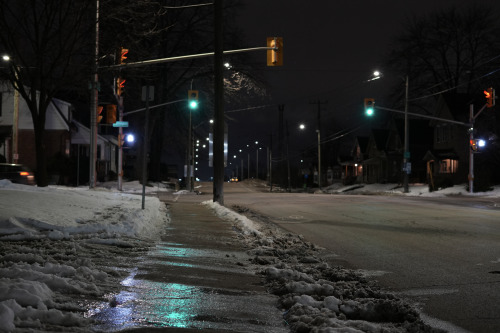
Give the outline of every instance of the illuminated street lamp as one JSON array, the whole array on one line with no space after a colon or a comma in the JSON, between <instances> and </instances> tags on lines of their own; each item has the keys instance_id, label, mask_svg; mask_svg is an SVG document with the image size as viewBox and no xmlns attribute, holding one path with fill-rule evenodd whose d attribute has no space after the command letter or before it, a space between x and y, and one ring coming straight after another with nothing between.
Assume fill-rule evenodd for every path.
<instances>
[{"instance_id":1,"label":"illuminated street lamp","mask_svg":"<svg viewBox=\"0 0 500 333\"><path fill-rule=\"evenodd\" d=\"M13 113L12 136L12 163L17 164L19 159L18 148L18 134L19 112L19 92L14 86L14 100ZM14 64L14 73L16 81L20 78L18 77L19 67ZM11 59L9 55L2 55L2 59L7 62L11 62Z\"/></svg>"}]
</instances>

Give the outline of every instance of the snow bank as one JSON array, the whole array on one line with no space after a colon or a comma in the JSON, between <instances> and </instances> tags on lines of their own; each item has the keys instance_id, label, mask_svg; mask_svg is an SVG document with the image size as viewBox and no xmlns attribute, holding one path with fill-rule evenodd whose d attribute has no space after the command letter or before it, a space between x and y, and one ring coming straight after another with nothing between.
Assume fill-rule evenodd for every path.
<instances>
[{"instance_id":1,"label":"snow bank","mask_svg":"<svg viewBox=\"0 0 500 333\"><path fill-rule=\"evenodd\" d=\"M40 330L57 327L59 331L73 331L77 328L89 326L91 321L83 316L85 298L102 297L114 285L120 285L115 280L128 273L119 271L115 266L122 260L131 260L125 257L142 251L163 233L168 222L167 209L156 197L146 196L145 210L141 210L142 196L103 188L96 189L51 187L43 188L14 184L6 180L0 180L0 332L9 332L17 329Z\"/></svg>"},{"instance_id":2,"label":"snow bank","mask_svg":"<svg viewBox=\"0 0 500 333\"><path fill-rule=\"evenodd\" d=\"M158 233L158 226L161 226L166 218L166 208L157 198L146 196L146 210L141 209L142 200L141 196L100 188L91 189L85 188L66 188L50 187L42 188L13 184L6 180L0 180L0 240L19 240L48 238L53 240L57 240L91 235L98 236L102 235L119 237L123 235L142 238L157 237Z\"/></svg>"},{"instance_id":3,"label":"snow bank","mask_svg":"<svg viewBox=\"0 0 500 333\"><path fill-rule=\"evenodd\" d=\"M218 216L232 222L234 226L241 230L250 249L248 253L253 257L252 262L256 271L262 275L269 291L279 296L279 303L283 310L283 316L292 332L390 332L394 333L411 332L437 332L422 321L416 308L395 296L380 289L372 282L356 271L339 267L332 267L320 258L322 249L304 240L302 236L288 233L265 221L250 220L245 216L212 202L203 202L207 206L211 207ZM253 216L259 215L241 207L232 207L238 211Z\"/></svg>"},{"instance_id":4,"label":"snow bank","mask_svg":"<svg viewBox=\"0 0 500 333\"><path fill-rule=\"evenodd\" d=\"M336 183L329 186L323 189L323 192L333 194L376 194L397 195L414 196L437 197L456 195L473 196L498 197L500 196L500 186L492 187L492 190L487 192L480 192L468 193L466 184L459 185L455 185L451 187L439 189L431 192L428 184L409 184L409 193L403 193L403 187L399 184L356 184L347 186Z\"/></svg>"},{"instance_id":5,"label":"snow bank","mask_svg":"<svg viewBox=\"0 0 500 333\"><path fill-rule=\"evenodd\" d=\"M261 235L261 233L258 229L258 226L254 222L243 215L241 215L223 206L216 202L210 200L202 202L202 204L208 206L214 211L216 215L224 219L234 222L236 227L238 227L243 233L248 234Z\"/></svg>"}]
</instances>

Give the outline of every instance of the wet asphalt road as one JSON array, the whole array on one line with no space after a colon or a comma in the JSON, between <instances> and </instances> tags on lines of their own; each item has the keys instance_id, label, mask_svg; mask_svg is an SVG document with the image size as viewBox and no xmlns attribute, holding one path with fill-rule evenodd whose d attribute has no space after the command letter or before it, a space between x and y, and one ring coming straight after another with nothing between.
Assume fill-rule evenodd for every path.
<instances>
[{"instance_id":1,"label":"wet asphalt road","mask_svg":"<svg viewBox=\"0 0 500 333\"><path fill-rule=\"evenodd\" d=\"M289 231L303 235L308 241L330 250L330 263L368 271L384 287L404 297L408 297L419 304L427 315L441 321L455 332L500 332L500 205L497 199L472 197L446 198L417 198L397 196L367 195L338 195L287 193L264 193L252 183L226 185L225 203L229 207L235 205L248 208L255 213L255 218L261 217L276 224Z\"/></svg>"}]
</instances>

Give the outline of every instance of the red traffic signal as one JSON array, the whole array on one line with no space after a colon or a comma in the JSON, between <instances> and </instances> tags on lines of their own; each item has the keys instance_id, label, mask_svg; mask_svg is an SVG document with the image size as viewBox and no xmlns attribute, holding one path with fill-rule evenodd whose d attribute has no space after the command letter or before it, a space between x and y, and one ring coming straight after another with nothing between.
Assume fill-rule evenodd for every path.
<instances>
[{"instance_id":1,"label":"red traffic signal","mask_svg":"<svg viewBox=\"0 0 500 333\"><path fill-rule=\"evenodd\" d=\"M120 77L118 77L116 83L116 95L118 96L122 96L124 92L124 85L126 80Z\"/></svg>"},{"instance_id":2,"label":"red traffic signal","mask_svg":"<svg viewBox=\"0 0 500 333\"><path fill-rule=\"evenodd\" d=\"M485 90L484 91L484 92L486 100L486 106L489 108L493 107L495 104L495 90L491 87Z\"/></svg>"},{"instance_id":3,"label":"red traffic signal","mask_svg":"<svg viewBox=\"0 0 500 333\"><path fill-rule=\"evenodd\" d=\"M119 64L124 64L126 59L127 59L127 55L129 51L129 50L122 47L120 49L120 55Z\"/></svg>"},{"instance_id":4,"label":"red traffic signal","mask_svg":"<svg viewBox=\"0 0 500 333\"><path fill-rule=\"evenodd\" d=\"M477 145L477 141L475 139L471 139L470 142L470 147L472 151L477 151L478 147Z\"/></svg>"}]
</instances>

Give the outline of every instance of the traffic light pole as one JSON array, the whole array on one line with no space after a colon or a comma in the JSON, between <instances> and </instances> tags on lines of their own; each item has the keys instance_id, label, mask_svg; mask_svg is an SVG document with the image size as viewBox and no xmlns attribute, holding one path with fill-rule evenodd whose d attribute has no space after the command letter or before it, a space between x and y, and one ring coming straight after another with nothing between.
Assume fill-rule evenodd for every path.
<instances>
[{"instance_id":1,"label":"traffic light pole","mask_svg":"<svg viewBox=\"0 0 500 333\"><path fill-rule=\"evenodd\" d=\"M409 84L409 78L407 74L405 85L405 100L404 133L404 153L403 160L404 166L403 189L404 193L409 193L409 174L410 170L408 166L408 161L410 157L409 146L408 120L408 106Z\"/></svg>"},{"instance_id":2,"label":"traffic light pole","mask_svg":"<svg viewBox=\"0 0 500 333\"><path fill-rule=\"evenodd\" d=\"M210 53L205 53L189 55L173 57L156 59L147 60L135 62L131 62L120 64L99 67L99 69L118 69L130 67L137 67L150 65L168 62L172 62L207 57L211 57L215 56L215 52L208 52ZM278 46L274 47L269 47L257 47L241 49L230 50L222 51L224 55L240 53L256 51L267 50L278 50Z\"/></svg>"},{"instance_id":3,"label":"traffic light pole","mask_svg":"<svg viewBox=\"0 0 500 333\"><path fill-rule=\"evenodd\" d=\"M468 177L469 185L469 193L473 194L474 178L474 152L471 146L469 144L469 173ZM470 121L469 138L471 143L474 139L474 124L475 120L482 112L487 106L488 108L488 104L484 105L474 117L474 108L472 103L470 106L470 114L469 121Z\"/></svg>"},{"instance_id":4,"label":"traffic light pole","mask_svg":"<svg viewBox=\"0 0 500 333\"><path fill-rule=\"evenodd\" d=\"M122 192L123 180L123 128L119 126L118 145L119 149L118 154L118 190ZM118 105L119 121L123 121L123 96L117 96L118 101Z\"/></svg>"},{"instance_id":5,"label":"traffic light pole","mask_svg":"<svg viewBox=\"0 0 500 333\"><path fill-rule=\"evenodd\" d=\"M408 140L406 137L408 133L406 128L407 124L407 116L410 115L417 117L434 120L438 120L438 121L456 124L469 127L469 134L470 140L474 139L473 132L474 124L475 120L489 104L485 104L475 116L474 114L474 109L472 103L470 106L470 112L469 123L466 123L437 117L424 115L408 112L405 104L405 111L403 111L377 106L374 108L387 111L392 112L405 114L405 158L408 150L407 143L408 145ZM469 185L469 193L473 193L474 171L474 153L469 146L469 173L468 177ZM405 169L405 193L406 191L407 182L406 178L408 174ZM406 157L404 160L406 164Z\"/></svg>"},{"instance_id":6,"label":"traffic light pole","mask_svg":"<svg viewBox=\"0 0 500 333\"><path fill-rule=\"evenodd\" d=\"M215 114L214 137L214 182L213 201L222 205L224 204L223 195L224 167L224 126L223 73L223 55L264 50L279 51L279 46L277 42L273 47L258 47L223 51L223 0L214 0L214 12L215 16L214 21L215 47L215 52L149 60L98 67L96 62L96 68L101 69L118 69L130 67L146 66L160 63L180 61L213 56L214 60L215 82L214 81L215 91ZM93 163L91 160L91 168Z\"/></svg>"},{"instance_id":7,"label":"traffic light pole","mask_svg":"<svg viewBox=\"0 0 500 333\"><path fill-rule=\"evenodd\" d=\"M96 0L96 16L95 39L95 62L93 67L94 71L92 79L92 94L90 106L90 136L89 140L90 148L90 153L89 178L89 188L94 188L96 184L96 173L97 151L97 118L98 96L98 72L99 50L99 0Z\"/></svg>"},{"instance_id":8,"label":"traffic light pole","mask_svg":"<svg viewBox=\"0 0 500 333\"><path fill-rule=\"evenodd\" d=\"M474 153L471 147L469 145L469 173L468 177L469 187L469 193L473 194L474 176ZM471 103L470 108L470 117L469 119L472 125L469 131L469 138L471 143L474 138L473 128L474 120L474 115L473 106Z\"/></svg>"},{"instance_id":9,"label":"traffic light pole","mask_svg":"<svg viewBox=\"0 0 500 333\"><path fill-rule=\"evenodd\" d=\"M421 118L436 120L444 122L457 124L469 127L473 124L468 123L457 121L451 120L437 117L419 114L410 112L406 112L407 115L410 115ZM396 113L405 114L405 111L398 110L379 106L375 106L375 109L377 109Z\"/></svg>"},{"instance_id":10,"label":"traffic light pole","mask_svg":"<svg viewBox=\"0 0 500 333\"><path fill-rule=\"evenodd\" d=\"M224 206L224 196L223 192L224 178L224 93L223 70L223 0L214 0L214 39L215 43L214 62L214 147L213 164L214 168L213 191L213 201L218 203Z\"/></svg>"}]
</instances>

